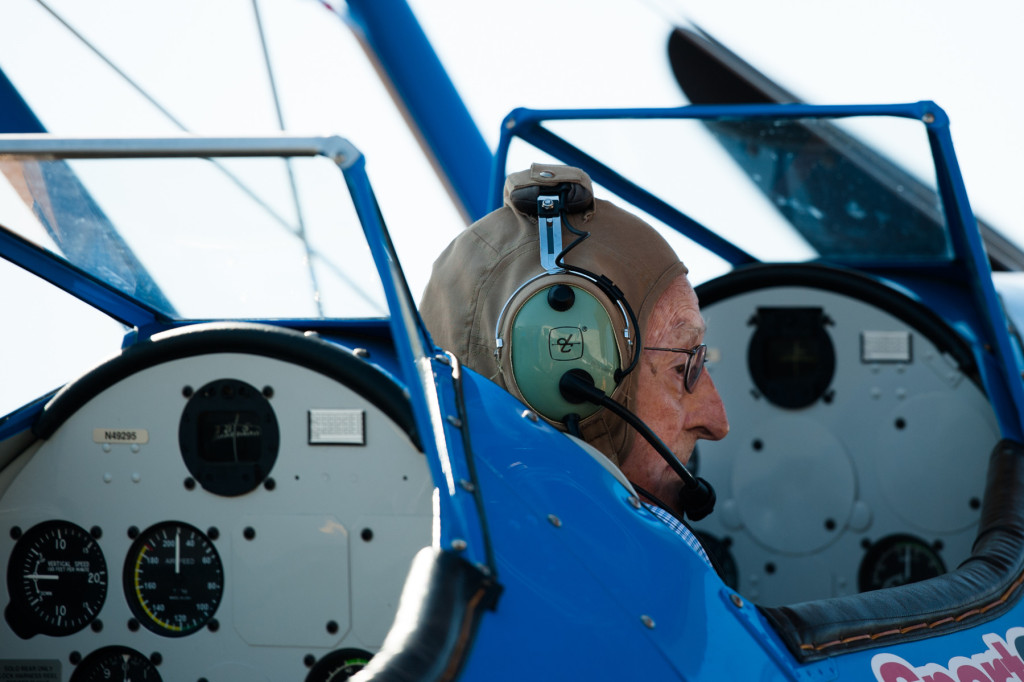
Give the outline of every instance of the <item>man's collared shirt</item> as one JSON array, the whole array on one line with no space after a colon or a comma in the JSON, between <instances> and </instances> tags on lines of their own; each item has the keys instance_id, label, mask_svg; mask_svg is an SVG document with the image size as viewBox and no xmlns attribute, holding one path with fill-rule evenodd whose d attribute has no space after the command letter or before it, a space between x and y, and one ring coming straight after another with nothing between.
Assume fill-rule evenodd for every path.
<instances>
[{"instance_id":1,"label":"man's collared shirt","mask_svg":"<svg viewBox=\"0 0 1024 682\"><path fill-rule=\"evenodd\" d=\"M652 504L645 503L645 507L683 539L713 570L714 567L701 543L692 531L666 510Z\"/></svg>"}]
</instances>

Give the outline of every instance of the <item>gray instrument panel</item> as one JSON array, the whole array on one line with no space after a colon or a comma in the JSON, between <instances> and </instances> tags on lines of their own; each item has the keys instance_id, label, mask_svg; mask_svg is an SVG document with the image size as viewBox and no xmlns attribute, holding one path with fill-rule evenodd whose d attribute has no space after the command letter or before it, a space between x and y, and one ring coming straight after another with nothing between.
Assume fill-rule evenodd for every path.
<instances>
[{"instance_id":1,"label":"gray instrument panel","mask_svg":"<svg viewBox=\"0 0 1024 682\"><path fill-rule=\"evenodd\" d=\"M370 653L379 649L394 617L403 581L416 550L430 544L432 484L424 457L403 430L371 403L342 384L315 371L280 360L242 353L217 353L172 360L143 369L105 389L67 419L50 438L34 445L0 475L0 552L8 578L0 596L8 616L0 620L0 668L14 679L68 680L84 663L106 669L89 654L103 649L119 661L126 646L152 662L163 680L304 680L315 662L340 649ZM270 445L251 447L274 430L261 425L270 409L280 443L267 471L243 486L251 491L209 492L205 477L237 467L245 479ZM207 387L231 395L246 385L258 394L246 409L232 411L229 403L195 411L195 423L182 425L187 406ZM189 430L198 430L199 454L192 457L215 472L191 469L180 446ZM194 571L201 578L184 583L180 575Z\"/></svg>"},{"instance_id":2,"label":"gray instrument panel","mask_svg":"<svg viewBox=\"0 0 1024 682\"><path fill-rule=\"evenodd\" d=\"M913 581L955 568L969 554L977 528L989 454L1000 437L995 416L983 393L933 341L899 317L852 296L804 286L780 286L755 289L701 307L708 323L709 371L722 396L732 425L728 438L718 442L699 442L697 468L719 493L716 512L695 527L721 552L735 588L754 602L770 606L848 594Z\"/></svg>"}]
</instances>

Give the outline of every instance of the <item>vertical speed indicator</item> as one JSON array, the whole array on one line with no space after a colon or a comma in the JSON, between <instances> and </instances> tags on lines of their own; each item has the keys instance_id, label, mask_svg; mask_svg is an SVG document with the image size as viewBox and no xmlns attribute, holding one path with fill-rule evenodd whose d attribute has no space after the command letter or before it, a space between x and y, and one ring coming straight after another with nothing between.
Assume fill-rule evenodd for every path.
<instances>
[{"instance_id":1,"label":"vertical speed indicator","mask_svg":"<svg viewBox=\"0 0 1024 682\"><path fill-rule=\"evenodd\" d=\"M212 619L221 600L224 584L222 562L211 540L197 528L181 522L170 521L157 524L140 533L133 543L126 559L124 570L124 588L126 597L133 613L143 626L160 635L175 637L188 635L202 628Z\"/></svg>"},{"instance_id":2,"label":"vertical speed indicator","mask_svg":"<svg viewBox=\"0 0 1024 682\"><path fill-rule=\"evenodd\" d=\"M71 522L52 519L34 526L21 536L12 551L7 568L7 585L11 601L5 610L5 617L12 629L23 639L39 634L65 636L83 629L96 618L104 603L107 591L107 570L102 551L90 532Z\"/></svg>"}]
</instances>

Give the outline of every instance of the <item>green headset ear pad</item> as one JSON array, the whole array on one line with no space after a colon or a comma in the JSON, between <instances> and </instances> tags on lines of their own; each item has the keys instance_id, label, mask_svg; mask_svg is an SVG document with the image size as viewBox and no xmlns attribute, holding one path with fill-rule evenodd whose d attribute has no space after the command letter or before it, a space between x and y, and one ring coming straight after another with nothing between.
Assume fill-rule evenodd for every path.
<instances>
[{"instance_id":1,"label":"green headset ear pad","mask_svg":"<svg viewBox=\"0 0 1024 682\"><path fill-rule=\"evenodd\" d=\"M540 288L532 287L518 307L510 311L508 328L504 333L508 343L507 353L502 364L510 365L511 372L506 372L506 380L512 390L540 415L553 422L562 422L566 415L573 413L585 418L597 412L601 407L588 403L572 403L563 398L559 389L559 381L562 375L572 369L581 369L590 374L599 388L609 396L616 387L615 374L621 367L622 349L619 342L623 337L624 320L615 325L615 316L622 317L617 310L602 302L607 296L589 290L580 278L553 275L542 279ZM572 301L563 311L564 304L553 307L549 300L549 291L558 286L566 286L573 292L567 297ZM566 284L567 279L580 279L581 284Z\"/></svg>"}]
</instances>

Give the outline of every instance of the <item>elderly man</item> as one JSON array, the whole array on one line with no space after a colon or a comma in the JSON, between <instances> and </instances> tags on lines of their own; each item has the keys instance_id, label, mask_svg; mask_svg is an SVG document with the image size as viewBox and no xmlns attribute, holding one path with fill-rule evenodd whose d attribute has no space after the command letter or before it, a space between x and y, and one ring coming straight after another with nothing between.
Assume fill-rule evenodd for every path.
<instances>
[{"instance_id":1,"label":"elderly man","mask_svg":"<svg viewBox=\"0 0 1024 682\"><path fill-rule=\"evenodd\" d=\"M719 440L729 431L724 406L710 376L703 370L705 325L685 268L666 241L646 223L606 201L593 199L591 180L581 169L535 163L529 170L509 175L505 187L505 205L461 233L436 261L420 309L436 343L452 352L466 365L508 389L553 425L583 438L619 466L652 511L701 551L695 539L683 525L686 485L678 469L690 459L697 439ZM619 405L635 415L657 438L637 438L637 428L624 421ZM674 463L656 447L658 438L679 459ZM572 386L597 387L586 398Z\"/></svg>"}]
</instances>

